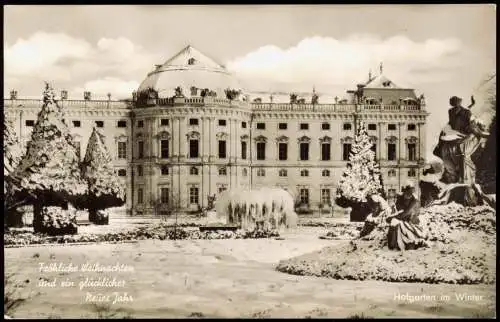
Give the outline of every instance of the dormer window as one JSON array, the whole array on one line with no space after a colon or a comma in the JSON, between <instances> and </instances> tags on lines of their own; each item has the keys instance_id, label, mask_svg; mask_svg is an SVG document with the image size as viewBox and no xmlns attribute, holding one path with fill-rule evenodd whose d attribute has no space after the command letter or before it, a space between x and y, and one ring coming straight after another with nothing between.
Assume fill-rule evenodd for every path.
<instances>
[{"instance_id":1,"label":"dormer window","mask_svg":"<svg viewBox=\"0 0 500 322\"><path fill-rule=\"evenodd\" d=\"M382 83L383 87L389 87L391 85L391 81L385 81Z\"/></svg>"},{"instance_id":2,"label":"dormer window","mask_svg":"<svg viewBox=\"0 0 500 322\"><path fill-rule=\"evenodd\" d=\"M196 61L194 58L190 58L188 61L188 65L194 65Z\"/></svg>"}]
</instances>

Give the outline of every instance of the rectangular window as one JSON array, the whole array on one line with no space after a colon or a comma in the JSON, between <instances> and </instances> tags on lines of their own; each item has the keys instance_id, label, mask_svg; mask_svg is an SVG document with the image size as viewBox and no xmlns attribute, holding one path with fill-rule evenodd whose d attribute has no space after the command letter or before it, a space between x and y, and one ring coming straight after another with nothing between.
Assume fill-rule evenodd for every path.
<instances>
[{"instance_id":1,"label":"rectangular window","mask_svg":"<svg viewBox=\"0 0 500 322\"><path fill-rule=\"evenodd\" d=\"M343 146L343 161L349 161L351 151L352 147L352 144L348 143L344 143Z\"/></svg>"},{"instance_id":2,"label":"rectangular window","mask_svg":"<svg viewBox=\"0 0 500 322\"><path fill-rule=\"evenodd\" d=\"M142 120L138 120L137 123L137 127L139 128L143 128L144 126L144 121Z\"/></svg>"},{"instance_id":3,"label":"rectangular window","mask_svg":"<svg viewBox=\"0 0 500 322\"><path fill-rule=\"evenodd\" d=\"M416 125L414 124L408 124L407 126L407 130L409 131L413 131L416 130Z\"/></svg>"},{"instance_id":4,"label":"rectangular window","mask_svg":"<svg viewBox=\"0 0 500 322\"><path fill-rule=\"evenodd\" d=\"M197 187L190 187L189 194L190 205L191 204L199 204L199 188Z\"/></svg>"},{"instance_id":5,"label":"rectangular window","mask_svg":"<svg viewBox=\"0 0 500 322\"><path fill-rule=\"evenodd\" d=\"M322 130L330 130L330 124L328 123L322 123Z\"/></svg>"},{"instance_id":6,"label":"rectangular window","mask_svg":"<svg viewBox=\"0 0 500 322\"><path fill-rule=\"evenodd\" d=\"M164 176L169 175L169 169L167 165L162 165L161 168L161 175Z\"/></svg>"},{"instance_id":7,"label":"rectangular window","mask_svg":"<svg viewBox=\"0 0 500 322\"><path fill-rule=\"evenodd\" d=\"M73 123L73 127L79 127L77 128L81 127L81 121L77 120L73 120L72 123Z\"/></svg>"},{"instance_id":8,"label":"rectangular window","mask_svg":"<svg viewBox=\"0 0 500 322\"><path fill-rule=\"evenodd\" d=\"M242 128L247 128L247 123L246 122L242 122L241 125Z\"/></svg>"},{"instance_id":9,"label":"rectangular window","mask_svg":"<svg viewBox=\"0 0 500 322\"><path fill-rule=\"evenodd\" d=\"M396 130L396 124L388 124L388 129L389 131Z\"/></svg>"},{"instance_id":10,"label":"rectangular window","mask_svg":"<svg viewBox=\"0 0 500 322\"><path fill-rule=\"evenodd\" d=\"M144 158L144 142L142 141L138 141L138 158L140 159Z\"/></svg>"},{"instance_id":11,"label":"rectangular window","mask_svg":"<svg viewBox=\"0 0 500 322\"><path fill-rule=\"evenodd\" d=\"M257 160L265 160L265 153L266 143L264 142L259 142L256 144L257 152Z\"/></svg>"},{"instance_id":12,"label":"rectangular window","mask_svg":"<svg viewBox=\"0 0 500 322\"><path fill-rule=\"evenodd\" d=\"M309 189L305 188L301 188L300 191L300 203L305 205L309 205Z\"/></svg>"},{"instance_id":13,"label":"rectangular window","mask_svg":"<svg viewBox=\"0 0 500 322\"><path fill-rule=\"evenodd\" d=\"M190 118L189 121L189 125L198 125L198 119L194 118Z\"/></svg>"},{"instance_id":14,"label":"rectangular window","mask_svg":"<svg viewBox=\"0 0 500 322\"><path fill-rule=\"evenodd\" d=\"M344 123L343 126L343 130L350 130L352 129L352 125L349 123Z\"/></svg>"},{"instance_id":15,"label":"rectangular window","mask_svg":"<svg viewBox=\"0 0 500 322\"><path fill-rule=\"evenodd\" d=\"M414 143L410 143L407 145L408 151L408 160L411 161L416 161L417 158L416 153L416 144Z\"/></svg>"},{"instance_id":16,"label":"rectangular window","mask_svg":"<svg viewBox=\"0 0 500 322\"><path fill-rule=\"evenodd\" d=\"M408 177L414 177L416 176L416 172L415 169L410 169L408 172Z\"/></svg>"},{"instance_id":17,"label":"rectangular window","mask_svg":"<svg viewBox=\"0 0 500 322\"><path fill-rule=\"evenodd\" d=\"M278 127L280 131L281 130L286 130L287 128L287 123L279 123Z\"/></svg>"},{"instance_id":18,"label":"rectangular window","mask_svg":"<svg viewBox=\"0 0 500 322\"><path fill-rule=\"evenodd\" d=\"M226 120L220 119L222 120L218 120L218 125L221 126L226 126Z\"/></svg>"},{"instance_id":19,"label":"rectangular window","mask_svg":"<svg viewBox=\"0 0 500 322\"><path fill-rule=\"evenodd\" d=\"M287 160L287 150L288 144L286 143L279 143L279 160L283 161L286 160Z\"/></svg>"},{"instance_id":20,"label":"rectangular window","mask_svg":"<svg viewBox=\"0 0 500 322\"><path fill-rule=\"evenodd\" d=\"M368 124L368 130L376 130L377 128L376 124Z\"/></svg>"},{"instance_id":21,"label":"rectangular window","mask_svg":"<svg viewBox=\"0 0 500 322\"><path fill-rule=\"evenodd\" d=\"M169 126L169 119L161 119L160 124L161 122L161 126Z\"/></svg>"},{"instance_id":22,"label":"rectangular window","mask_svg":"<svg viewBox=\"0 0 500 322\"><path fill-rule=\"evenodd\" d=\"M117 127L122 128L126 128L127 126L127 122L125 120L121 120L117 122Z\"/></svg>"},{"instance_id":23,"label":"rectangular window","mask_svg":"<svg viewBox=\"0 0 500 322\"><path fill-rule=\"evenodd\" d=\"M388 146L388 154L387 159L390 161L395 161L396 159L396 144L394 143L389 143Z\"/></svg>"},{"instance_id":24,"label":"rectangular window","mask_svg":"<svg viewBox=\"0 0 500 322\"><path fill-rule=\"evenodd\" d=\"M302 142L304 143L300 143L300 160L305 161L309 159L309 143Z\"/></svg>"},{"instance_id":25,"label":"rectangular window","mask_svg":"<svg viewBox=\"0 0 500 322\"><path fill-rule=\"evenodd\" d=\"M143 202L143 190L142 188L138 188L137 193L137 202L138 204L142 204Z\"/></svg>"},{"instance_id":26,"label":"rectangular window","mask_svg":"<svg viewBox=\"0 0 500 322\"><path fill-rule=\"evenodd\" d=\"M95 121L96 127L101 128L105 127L104 126L104 122L102 121Z\"/></svg>"},{"instance_id":27,"label":"rectangular window","mask_svg":"<svg viewBox=\"0 0 500 322\"><path fill-rule=\"evenodd\" d=\"M257 123L256 126L256 128L261 130L265 130L265 123Z\"/></svg>"},{"instance_id":28,"label":"rectangular window","mask_svg":"<svg viewBox=\"0 0 500 322\"><path fill-rule=\"evenodd\" d=\"M190 158L198 158L199 156L199 140L195 139L191 139L189 142L190 154L189 153Z\"/></svg>"},{"instance_id":29,"label":"rectangular window","mask_svg":"<svg viewBox=\"0 0 500 322\"><path fill-rule=\"evenodd\" d=\"M309 128L309 124L307 123L301 123L300 126L300 130L308 130Z\"/></svg>"},{"instance_id":30,"label":"rectangular window","mask_svg":"<svg viewBox=\"0 0 500 322\"><path fill-rule=\"evenodd\" d=\"M321 150L322 154L321 154L323 162L331 159L331 144L329 143L323 143L321 144L322 152Z\"/></svg>"},{"instance_id":31,"label":"rectangular window","mask_svg":"<svg viewBox=\"0 0 500 322\"><path fill-rule=\"evenodd\" d=\"M137 175L139 176L143 176L143 167L142 165L138 165L137 168Z\"/></svg>"},{"instance_id":32,"label":"rectangular window","mask_svg":"<svg viewBox=\"0 0 500 322\"><path fill-rule=\"evenodd\" d=\"M119 169L117 172L118 176L122 177L126 177L126 170L124 169Z\"/></svg>"},{"instance_id":33,"label":"rectangular window","mask_svg":"<svg viewBox=\"0 0 500 322\"><path fill-rule=\"evenodd\" d=\"M241 144L241 159L246 160L247 158L247 143L246 141L242 141Z\"/></svg>"},{"instance_id":34,"label":"rectangular window","mask_svg":"<svg viewBox=\"0 0 500 322\"><path fill-rule=\"evenodd\" d=\"M224 140L219 140L218 143L218 155L219 159L225 159L227 157L226 154L226 141Z\"/></svg>"},{"instance_id":35,"label":"rectangular window","mask_svg":"<svg viewBox=\"0 0 500 322\"><path fill-rule=\"evenodd\" d=\"M165 139L160 141L160 154L162 159L166 159L169 158L169 140L168 140Z\"/></svg>"},{"instance_id":36,"label":"rectangular window","mask_svg":"<svg viewBox=\"0 0 500 322\"><path fill-rule=\"evenodd\" d=\"M121 159L126 159L127 155L127 146L126 142L118 142L118 158Z\"/></svg>"},{"instance_id":37,"label":"rectangular window","mask_svg":"<svg viewBox=\"0 0 500 322\"><path fill-rule=\"evenodd\" d=\"M324 205L330 205L331 201L331 198L330 189L321 189L321 203Z\"/></svg>"},{"instance_id":38,"label":"rectangular window","mask_svg":"<svg viewBox=\"0 0 500 322\"><path fill-rule=\"evenodd\" d=\"M80 161L81 155L81 142L77 141L75 141L74 144L75 144L76 154L79 161Z\"/></svg>"},{"instance_id":39,"label":"rectangular window","mask_svg":"<svg viewBox=\"0 0 500 322\"><path fill-rule=\"evenodd\" d=\"M160 200L161 204L168 204L169 202L169 188L160 188Z\"/></svg>"}]
</instances>

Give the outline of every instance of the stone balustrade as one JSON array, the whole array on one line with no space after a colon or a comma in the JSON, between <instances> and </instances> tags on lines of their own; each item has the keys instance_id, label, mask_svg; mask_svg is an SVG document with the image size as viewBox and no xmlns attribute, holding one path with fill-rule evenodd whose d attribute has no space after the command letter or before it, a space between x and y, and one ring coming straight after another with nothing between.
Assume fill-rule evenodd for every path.
<instances>
[{"instance_id":1,"label":"stone balustrade","mask_svg":"<svg viewBox=\"0 0 500 322\"><path fill-rule=\"evenodd\" d=\"M388 112L409 111L414 112L425 111L424 106L400 104L402 105L389 105L379 104L375 105L361 104L312 104L308 103L304 104L276 103L250 103L242 101L210 97L172 97L170 98L147 99L147 106L181 106L185 105L192 106L212 106L233 107L248 108L254 111L285 111L318 112L345 112L349 113L358 112L379 112L384 111ZM131 107L130 103L123 101L99 100L59 100L58 103L65 107L71 108L74 107L94 109L126 109ZM42 99L4 99L4 107L9 108L17 107L40 108L43 104Z\"/></svg>"}]
</instances>

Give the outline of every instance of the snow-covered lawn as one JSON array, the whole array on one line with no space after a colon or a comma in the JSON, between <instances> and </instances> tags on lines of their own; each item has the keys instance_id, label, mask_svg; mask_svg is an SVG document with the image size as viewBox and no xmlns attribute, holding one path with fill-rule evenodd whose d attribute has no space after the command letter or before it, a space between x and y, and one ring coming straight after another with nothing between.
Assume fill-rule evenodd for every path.
<instances>
[{"instance_id":1,"label":"snow-covered lawn","mask_svg":"<svg viewBox=\"0 0 500 322\"><path fill-rule=\"evenodd\" d=\"M31 293L32 297L24 302L10 313L13 317L41 318L74 317L178 317L197 316L220 317L346 317L354 315L375 316L420 316L424 317L443 316L469 317L478 316L491 316L493 311L490 307L495 293L494 286L478 285L471 286L392 283L373 281L341 281L324 278L295 276L277 272L275 267L279 260L318 250L326 246L346 242L342 241L320 240L318 236L325 233L325 228L302 227L284 234L285 240L265 239L243 240L194 240L166 241L152 240L129 244L38 247L5 249L5 272L15 274L13 278L22 284L21 295ZM81 272L39 272L41 262L46 264L53 263L73 264L78 267L84 263L108 265L119 263L133 267L134 272L97 273ZM79 288L78 283L86 278L107 278L126 281L124 287ZM110 303L91 303L89 294L109 294L113 292L127 293L130 301L112 304L115 295L110 296ZM426 300L411 301L394 298L399 295L451 296L448 301ZM41 287L37 284L42 279L49 281L74 280L75 287ZM481 300L457 300L455 294L464 294L482 296ZM7 289L12 288L12 281L7 283Z\"/></svg>"}]
</instances>

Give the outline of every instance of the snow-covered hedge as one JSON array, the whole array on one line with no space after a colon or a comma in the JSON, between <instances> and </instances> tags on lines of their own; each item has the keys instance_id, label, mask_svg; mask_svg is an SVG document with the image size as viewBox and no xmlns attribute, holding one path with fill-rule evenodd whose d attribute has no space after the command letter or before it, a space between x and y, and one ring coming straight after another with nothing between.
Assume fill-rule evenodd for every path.
<instances>
[{"instance_id":1,"label":"snow-covered hedge","mask_svg":"<svg viewBox=\"0 0 500 322\"><path fill-rule=\"evenodd\" d=\"M197 230L168 226L165 224L159 224L155 225L139 227L134 230L115 233L97 234L86 234L72 235L54 236L35 234L31 232L15 230L4 233L4 245L9 246L17 246L52 243L71 243L94 242L117 242L152 239L157 240L173 240L202 239L245 239L268 238L279 237L278 231L246 231L242 230L232 231L214 231L202 232Z\"/></svg>"}]
</instances>

